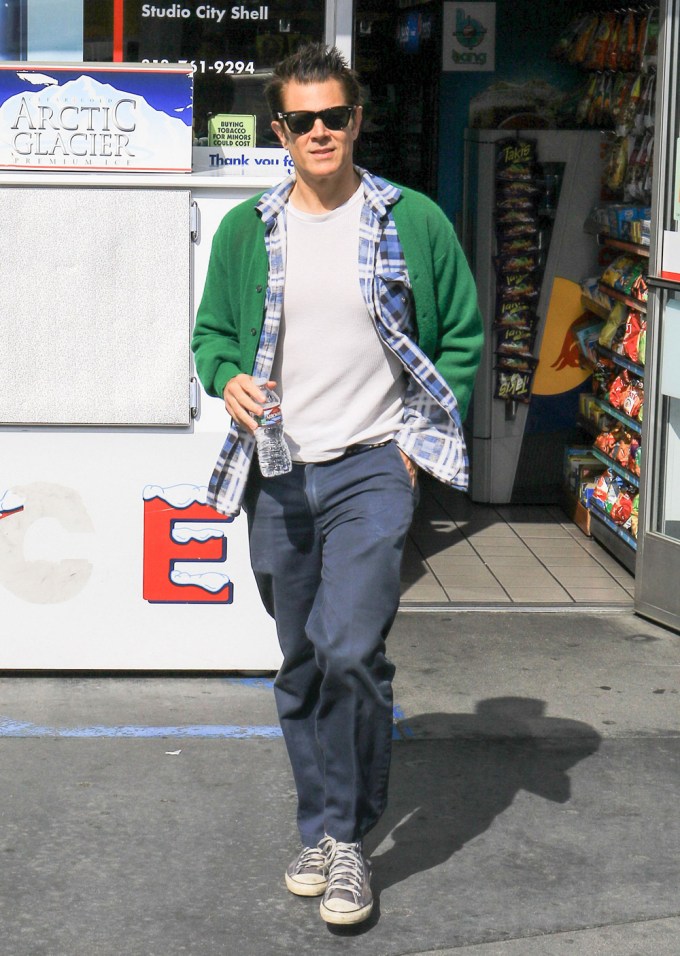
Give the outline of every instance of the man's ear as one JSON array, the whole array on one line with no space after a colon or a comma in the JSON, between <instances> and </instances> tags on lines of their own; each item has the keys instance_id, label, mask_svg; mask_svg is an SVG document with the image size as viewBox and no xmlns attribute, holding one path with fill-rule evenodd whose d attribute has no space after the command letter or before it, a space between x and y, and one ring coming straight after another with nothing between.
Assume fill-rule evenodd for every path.
<instances>
[{"instance_id":1,"label":"man's ear","mask_svg":"<svg viewBox=\"0 0 680 956\"><path fill-rule=\"evenodd\" d=\"M271 127L278 139L282 146L287 149L288 147L288 141L287 137L286 132L281 122L277 120L273 120L271 123Z\"/></svg>"},{"instance_id":2,"label":"man's ear","mask_svg":"<svg viewBox=\"0 0 680 956\"><path fill-rule=\"evenodd\" d=\"M354 112L352 120L353 142L358 138L363 116L363 106L356 106Z\"/></svg>"}]
</instances>

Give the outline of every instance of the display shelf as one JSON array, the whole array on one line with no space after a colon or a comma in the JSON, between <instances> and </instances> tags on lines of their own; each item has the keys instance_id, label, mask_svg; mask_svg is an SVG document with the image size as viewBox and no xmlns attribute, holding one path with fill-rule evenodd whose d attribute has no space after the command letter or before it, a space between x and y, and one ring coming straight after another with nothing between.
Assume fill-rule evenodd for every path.
<instances>
[{"instance_id":1,"label":"display shelf","mask_svg":"<svg viewBox=\"0 0 680 956\"><path fill-rule=\"evenodd\" d=\"M638 364L633 362L625 356L597 343L595 346L597 352L608 358L617 365L622 367L634 373L638 378L644 378L644 366Z\"/></svg>"},{"instance_id":2,"label":"display shelf","mask_svg":"<svg viewBox=\"0 0 680 956\"><path fill-rule=\"evenodd\" d=\"M649 258L650 254L650 250L648 246L642 245L612 237L605 233L598 233L598 240L600 245L637 255L643 257Z\"/></svg>"},{"instance_id":3,"label":"display shelf","mask_svg":"<svg viewBox=\"0 0 680 956\"><path fill-rule=\"evenodd\" d=\"M637 545L636 539L610 519L603 510L594 505L590 509L591 518L590 529L592 536L617 558L631 574L635 574L635 560Z\"/></svg>"},{"instance_id":4,"label":"display shelf","mask_svg":"<svg viewBox=\"0 0 680 956\"><path fill-rule=\"evenodd\" d=\"M603 399L596 397L595 400L596 404L612 417L616 419L640 435L642 430L642 426L640 422L636 421L614 407Z\"/></svg>"},{"instance_id":5,"label":"display shelf","mask_svg":"<svg viewBox=\"0 0 680 956\"><path fill-rule=\"evenodd\" d=\"M647 310L647 303L625 294L604 283L600 282L598 285L600 291L611 298L621 301L629 307L646 314ZM680 289L680 284L677 284L677 288Z\"/></svg>"},{"instance_id":6,"label":"display shelf","mask_svg":"<svg viewBox=\"0 0 680 956\"><path fill-rule=\"evenodd\" d=\"M594 447L592 450L593 455L618 475L634 487L639 489L639 478L627 469L622 466L605 453Z\"/></svg>"},{"instance_id":7,"label":"display shelf","mask_svg":"<svg viewBox=\"0 0 680 956\"><path fill-rule=\"evenodd\" d=\"M561 507L573 523L577 525L584 535L591 537L591 524L590 519L591 513L591 509L586 507L574 493L567 488L562 488L562 494Z\"/></svg>"},{"instance_id":8,"label":"display shelf","mask_svg":"<svg viewBox=\"0 0 680 956\"><path fill-rule=\"evenodd\" d=\"M577 417L577 425L594 438L598 436L601 433L602 429L597 423L580 414Z\"/></svg>"},{"instance_id":9,"label":"display shelf","mask_svg":"<svg viewBox=\"0 0 680 956\"><path fill-rule=\"evenodd\" d=\"M584 294L581 294L581 303L583 308L606 320L608 317L611 310L602 304L592 299Z\"/></svg>"}]
</instances>

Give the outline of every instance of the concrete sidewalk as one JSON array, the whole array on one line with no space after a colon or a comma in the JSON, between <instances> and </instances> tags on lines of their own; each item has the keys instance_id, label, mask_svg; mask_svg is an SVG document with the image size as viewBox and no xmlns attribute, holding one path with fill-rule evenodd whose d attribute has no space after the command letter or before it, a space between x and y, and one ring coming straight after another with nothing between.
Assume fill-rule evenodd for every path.
<instances>
[{"instance_id":1,"label":"concrete sidewalk","mask_svg":"<svg viewBox=\"0 0 680 956\"><path fill-rule=\"evenodd\" d=\"M397 665L395 742L389 809L367 843L374 863L375 914L356 931L331 932L319 918L318 901L296 899L286 892L281 874L297 848L292 784L267 677L0 678L0 920L3 956L261 956L308 954L520 956L678 956L680 927L678 795L680 791L680 637L625 612L451 612L401 613L390 638L390 655Z\"/></svg>"}]
</instances>

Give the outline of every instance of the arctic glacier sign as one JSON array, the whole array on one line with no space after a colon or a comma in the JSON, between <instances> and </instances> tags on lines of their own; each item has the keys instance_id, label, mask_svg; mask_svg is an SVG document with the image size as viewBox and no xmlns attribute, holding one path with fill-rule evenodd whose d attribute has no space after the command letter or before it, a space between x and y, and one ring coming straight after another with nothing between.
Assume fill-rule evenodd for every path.
<instances>
[{"instance_id":1,"label":"arctic glacier sign","mask_svg":"<svg viewBox=\"0 0 680 956\"><path fill-rule=\"evenodd\" d=\"M193 83L191 65L133 65L0 63L0 168L169 172L191 172Z\"/></svg>"}]
</instances>

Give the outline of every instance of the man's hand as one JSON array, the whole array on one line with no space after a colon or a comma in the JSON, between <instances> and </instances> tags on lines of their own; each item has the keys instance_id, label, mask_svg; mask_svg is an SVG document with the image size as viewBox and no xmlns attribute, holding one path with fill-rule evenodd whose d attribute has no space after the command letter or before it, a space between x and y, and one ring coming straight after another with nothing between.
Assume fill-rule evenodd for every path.
<instances>
[{"instance_id":1,"label":"man's hand","mask_svg":"<svg viewBox=\"0 0 680 956\"><path fill-rule=\"evenodd\" d=\"M410 477L412 487L415 488L417 477L418 469L415 463L399 448L399 452Z\"/></svg>"},{"instance_id":2,"label":"man's hand","mask_svg":"<svg viewBox=\"0 0 680 956\"><path fill-rule=\"evenodd\" d=\"M256 385L253 377L244 373L241 373L232 378L224 388L223 395L225 406L232 418L241 428L254 433L258 426L252 415L260 416L263 408L264 396L260 388ZM277 383L273 381L267 381L267 387L274 388Z\"/></svg>"}]
</instances>

